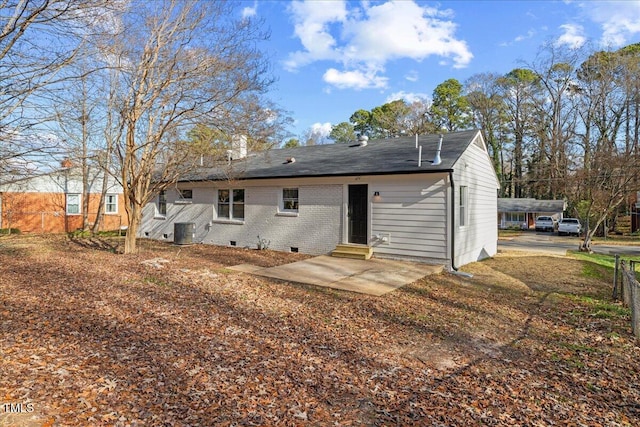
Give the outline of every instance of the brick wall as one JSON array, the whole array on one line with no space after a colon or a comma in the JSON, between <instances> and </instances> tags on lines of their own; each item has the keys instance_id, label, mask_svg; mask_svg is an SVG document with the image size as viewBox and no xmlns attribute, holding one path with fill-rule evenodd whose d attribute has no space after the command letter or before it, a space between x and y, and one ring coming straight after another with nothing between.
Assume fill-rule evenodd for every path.
<instances>
[{"instance_id":1,"label":"brick wall","mask_svg":"<svg viewBox=\"0 0 640 427\"><path fill-rule=\"evenodd\" d=\"M65 194L61 193L3 192L1 198L1 210L2 228L17 228L24 232L51 233L73 231L82 227L82 215L66 215ZM123 197L120 193L118 199L118 214L104 214L101 230L116 230L127 223ZM100 196L92 193L89 200L89 221L92 225L96 218L96 214Z\"/></svg>"},{"instance_id":2,"label":"brick wall","mask_svg":"<svg viewBox=\"0 0 640 427\"><path fill-rule=\"evenodd\" d=\"M145 209L143 222L140 232L141 236L172 241L175 222L195 222L196 232L195 241L200 242L228 246L233 240L237 247L257 248L258 237L270 241L269 249L288 251L296 247L300 253L317 254L329 253L340 241L342 233L341 225L343 194L343 187L339 183L325 185L299 185L299 211L296 217L278 212L279 197L282 187L276 186L267 186L233 187L245 189L245 217L243 222L226 222L218 219L216 213L217 190L210 188L193 188L193 201L188 204L175 204L176 194L172 189L167 194L167 214L165 219L156 218L154 204L149 204ZM286 187L296 187L295 184L288 183Z\"/></svg>"}]
</instances>

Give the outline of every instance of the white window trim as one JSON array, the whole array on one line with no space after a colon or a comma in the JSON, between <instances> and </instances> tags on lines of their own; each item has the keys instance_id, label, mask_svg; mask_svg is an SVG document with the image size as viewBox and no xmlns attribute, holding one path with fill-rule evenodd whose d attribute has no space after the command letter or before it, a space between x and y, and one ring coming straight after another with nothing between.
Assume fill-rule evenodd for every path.
<instances>
[{"instance_id":1,"label":"white window trim","mask_svg":"<svg viewBox=\"0 0 640 427\"><path fill-rule=\"evenodd\" d=\"M83 214L82 213L82 194L78 193L69 193L67 194L66 195L66 201L65 199L66 205L65 207L66 215L70 216L79 215ZM78 212L74 212L74 213L69 212L69 197L71 196L77 196L78 201L77 206L78 204Z\"/></svg>"},{"instance_id":2,"label":"white window trim","mask_svg":"<svg viewBox=\"0 0 640 427\"><path fill-rule=\"evenodd\" d=\"M276 214L277 216L292 217L299 217L299 207L297 210L287 209L284 208L284 193L283 195L285 189L298 189L298 207L299 205L299 187L283 187L278 189L278 206Z\"/></svg>"},{"instance_id":3,"label":"white window trim","mask_svg":"<svg viewBox=\"0 0 640 427\"><path fill-rule=\"evenodd\" d=\"M458 222L459 227L463 228L468 226L469 222L469 187L460 185L459 189Z\"/></svg>"},{"instance_id":4,"label":"white window trim","mask_svg":"<svg viewBox=\"0 0 640 427\"><path fill-rule=\"evenodd\" d=\"M245 194L245 200L243 203L244 207L246 208L246 188L220 188L216 190L215 205L213 223L234 224L241 225L245 223L245 218L240 219L232 217L233 213L233 190L243 190ZM218 216L219 194L220 190L225 190L229 191L229 216L226 218ZM246 209L245 211L246 216Z\"/></svg>"},{"instance_id":5,"label":"white window trim","mask_svg":"<svg viewBox=\"0 0 640 427\"><path fill-rule=\"evenodd\" d=\"M119 207L118 194L111 193L107 193L105 196L105 200L104 211L106 215L114 215L118 214L119 210ZM113 211L108 211L107 209L107 205L108 207L107 199L109 196L113 196L115 201L114 206L115 204L115 210Z\"/></svg>"},{"instance_id":6,"label":"white window trim","mask_svg":"<svg viewBox=\"0 0 640 427\"><path fill-rule=\"evenodd\" d=\"M186 189L177 189L177 196L178 196L175 202L175 204L192 204L193 202L193 189L189 188L184 188ZM191 198L184 198L182 192L186 190L191 192Z\"/></svg>"},{"instance_id":7,"label":"white window trim","mask_svg":"<svg viewBox=\"0 0 640 427\"><path fill-rule=\"evenodd\" d=\"M161 213L159 209L160 201L160 196L164 191L165 202L164 200L165 208L166 211L167 207L167 203L166 190L161 190L156 197L156 200L154 204L154 218L157 219L166 219L166 213Z\"/></svg>"}]
</instances>

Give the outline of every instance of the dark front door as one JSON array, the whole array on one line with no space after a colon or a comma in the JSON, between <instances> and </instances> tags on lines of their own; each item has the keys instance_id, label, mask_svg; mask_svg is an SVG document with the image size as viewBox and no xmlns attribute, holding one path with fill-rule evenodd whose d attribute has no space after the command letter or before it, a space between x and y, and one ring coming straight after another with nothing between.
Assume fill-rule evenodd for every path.
<instances>
[{"instance_id":1,"label":"dark front door","mask_svg":"<svg viewBox=\"0 0 640 427\"><path fill-rule=\"evenodd\" d=\"M367 217L368 211L368 184L362 184L360 185L349 185L348 190L348 233L349 243L364 244L368 243Z\"/></svg>"}]
</instances>

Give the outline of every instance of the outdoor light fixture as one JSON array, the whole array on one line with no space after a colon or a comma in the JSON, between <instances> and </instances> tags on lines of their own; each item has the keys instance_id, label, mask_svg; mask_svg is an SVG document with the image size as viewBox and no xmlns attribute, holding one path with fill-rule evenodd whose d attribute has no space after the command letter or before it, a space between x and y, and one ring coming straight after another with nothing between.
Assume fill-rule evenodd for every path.
<instances>
[{"instance_id":1,"label":"outdoor light fixture","mask_svg":"<svg viewBox=\"0 0 640 427\"><path fill-rule=\"evenodd\" d=\"M373 203L377 203L382 201L382 197L380 195L379 191L375 191L373 195L372 201Z\"/></svg>"}]
</instances>

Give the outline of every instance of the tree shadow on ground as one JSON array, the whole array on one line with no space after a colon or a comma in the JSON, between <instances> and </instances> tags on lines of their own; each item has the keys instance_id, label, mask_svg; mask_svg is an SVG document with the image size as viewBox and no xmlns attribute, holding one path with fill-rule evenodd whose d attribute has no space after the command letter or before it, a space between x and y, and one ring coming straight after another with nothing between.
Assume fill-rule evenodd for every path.
<instances>
[{"instance_id":1,"label":"tree shadow on ground","mask_svg":"<svg viewBox=\"0 0 640 427\"><path fill-rule=\"evenodd\" d=\"M117 241L107 239L98 237L81 238L75 237L69 237L70 241L74 244L84 248L89 249L111 252L112 253L122 253L122 249L120 243Z\"/></svg>"}]
</instances>

